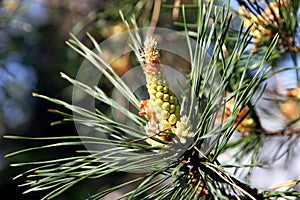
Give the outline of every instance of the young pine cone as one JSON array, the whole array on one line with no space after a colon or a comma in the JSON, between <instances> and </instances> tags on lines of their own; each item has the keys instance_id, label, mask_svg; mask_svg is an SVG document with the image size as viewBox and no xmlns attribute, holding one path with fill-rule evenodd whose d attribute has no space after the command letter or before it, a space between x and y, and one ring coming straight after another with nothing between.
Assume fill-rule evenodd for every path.
<instances>
[{"instance_id":1,"label":"young pine cone","mask_svg":"<svg viewBox=\"0 0 300 200\"><path fill-rule=\"evenodd\" d=\"M144 66L144 72L146 77L147 87L150 99L142 101L140 105L141 110L139 114L147 116L148 123L146 126L146 130L147 134L153 138L154 135L156 139L162 140L168 142L172 139L171 134L167 133L172 133L179 137L181 142L186 142L184 137L193 135L193 133L189 131L190 127L186 116L180 116L180 106L178 100L172 90L169 88L167 80L165 76L161 70L161 66L159 60L159 52L157 49L157 43L154 39L150 37L145 40L144 44L144 48L141 56L145 65ZM150 139L145 141L154 146L160 146L163 144Z\"/></svg>"}]
</instances>

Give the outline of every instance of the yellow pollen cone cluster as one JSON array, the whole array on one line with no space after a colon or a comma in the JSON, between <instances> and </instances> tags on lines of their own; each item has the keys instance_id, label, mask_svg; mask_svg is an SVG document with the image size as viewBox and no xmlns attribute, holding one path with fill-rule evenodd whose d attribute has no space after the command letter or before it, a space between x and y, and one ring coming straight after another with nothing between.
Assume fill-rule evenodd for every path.
<instances>
[{"instance_id":1,"label":"yellow pollen cone cluster","mask_svg":"<svg viewBox=\"0 0 300 200\"><path fill-rule=\"evenodd\" d=\"M155 135L156 138L165 141L169 142L172 138L170 134L169 135L166 133L172 133L179 137L181 142L185 142L184 136L192 135L188 133L189 129L187 120L180 119L180 108L178 100L173 91L169 88L167 79L161 71L160 69L159 54L156 41L150 37L145 40L144 44L144 48L142 53L142 57L144 64L144 72L146 76L147 88L150 98L141 102L140 107L140 114L146 116L148 123L146 126L146 131L151 137ZM162 146L162 143L150 139L145 141L149 143L153 146Z\"/></svg>"},{"instance_id":2,"label":"yellow pollen cone cluster","mask_svg":"<svg viewBox=\"0 0 300 200\"><path fill-rule=\"evenodd\" d=\"M279 24L282 20L280 16L280 13L278 5L282 6L280 7L285 7L285 1L281 0L278 2L270 2L268 5L261 14L262 15L252 13L249 11L244 7L243 6L239 8L239 14L243 17L242 21L243 21L245 27L247 28L251 26L250 31L251 29L251 35L255 38L253 51L256 52L258 49L259 44L263 41L267 41L272 39L271 38L276 34L269 28L272 27L278 27L278 22Z\"/></svg>"}]
</instances>

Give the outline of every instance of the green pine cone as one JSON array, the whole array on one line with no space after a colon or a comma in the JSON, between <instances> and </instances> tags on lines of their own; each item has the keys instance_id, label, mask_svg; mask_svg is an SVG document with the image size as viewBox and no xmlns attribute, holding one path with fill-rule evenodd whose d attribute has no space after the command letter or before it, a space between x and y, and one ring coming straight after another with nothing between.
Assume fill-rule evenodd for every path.
<instances>
[{"instance_id":1,"label":"green pine cone","mask_svg":"<svg viewBox=\"0 0 300 200\"><path fill-rule=\"evenodd\" d=\"M175 125L178 120L179 120L180 116L180 108L178 104L178 101L175 95L170 88L169 89L168 83L164 75L159 71L156 73L151 74L147 73L146 75L147 87L150 97L150 101L152 106L156 107L154 110L159 121L164 120L166 120L169 124L171 126Z\"/></svg>"},{"instance_id":2,"label":"green pine cone","mask_svg":"<svg viewBox=\"0 0 300 200\"><path fill-rule=\"evenodd\" d=\"M191 128L189 124L188 120L186 116L180 116L180 106L178 100L173 92L170 88L167 80L164 74L160 71L161 66L159 60L159 53L157 49L157 45L156 41L152 38L147 38L144 44L145 46L142 53L142 56L144 64L144 72L146 76L147 88L150 98L141 102L140 107L140 114L145 116L147 118L148 122L145 128L147 134L152 137L145 140L153 146L163 146L163 144L154 139L159 139L165 141L172 141L172 136L168 136L166 133L170 132L176 135L179 139L181 143L185 143L187 137L192 137L194 133L190 130Z\"/></svg>"}]
</instances>

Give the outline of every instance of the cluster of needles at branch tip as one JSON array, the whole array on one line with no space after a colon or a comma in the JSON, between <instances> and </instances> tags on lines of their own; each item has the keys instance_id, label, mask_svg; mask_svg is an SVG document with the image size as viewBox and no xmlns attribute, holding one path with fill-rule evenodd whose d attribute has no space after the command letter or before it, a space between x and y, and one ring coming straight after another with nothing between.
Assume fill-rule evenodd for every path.
<instances>
[{"instance_id":1,"label":"cluster of needles at branch tip","mask_svg":"<svg viewBox=\"0 0 300 200\"><path fill-rule=\"evenodd\" d=\"M151 37L147 37L144 43L144 48L141 54L142 61L144 62L144 73L146 77L147 88L150 98L141 102L140 107L140 115L145 116L148 121L145 127L145 131L149 137L146 142L153 146L163 146L167 142L173 141L176 142L175 138L178 137L181 143L186 143L186 137L193 137L194 133L190 130L191 128L188 119L186 115L181 115L180 110L180 106L177 98L174 93L168 85L168 82L164 74L162 73L159 58L160 54L157 48L157 43L155 39Z\"/></svg>"}]
</instances>

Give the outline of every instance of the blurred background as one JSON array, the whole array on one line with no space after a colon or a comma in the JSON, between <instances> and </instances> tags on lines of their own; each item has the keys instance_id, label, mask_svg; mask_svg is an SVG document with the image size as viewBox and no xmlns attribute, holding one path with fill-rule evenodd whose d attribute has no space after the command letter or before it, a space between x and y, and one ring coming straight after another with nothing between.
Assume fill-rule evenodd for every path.
<instances>
[{"instance_id":1,"label":"blurred background","mask_svg":"<svg viewBox=\"0 0 300 200\"><path fill-rule=\"evenodd\" d=\"M91 47L85 33L89 31L99 42L112 35L126 30L120 18L119 12L120 8L126 17L132 16L134 12L139 24L157 25L157 15L152 16L153 9L159 12L160 5L158 0L155 7L155 1L140 1L136 0L126 1L82 0L0 0L0 132L1 136L0 143L0 183L1 199L39 199L43 196L43 192L23 195L24 189L17 186L24 182L23 177L12 182L12 178L25 171L25 168L10 167L10 163L33 160L45 160L74 154L75 150L82 147L77 147L65 149L61 147L55 150L40 151L33 154L28 153L6 159L5 155L14 151L35 146L45 145L48 141L24 141L3 139L3 135L14 135L32 137L40 137L70 135L77 135L73 123L55 126L50 126L51 122L60 120L61 116L46 111L50 109L64 109L44 100L31 97L33 92L64 100L71 102L72 89L68 83L61 79L59 72L63 72L74 78L83 60L66 45L65 41L70 37L71 32L87 45ZM99 182L93 181L88 184L82 183L62 195L59 199L85 199L89 193L94 193L99 187ZM128 56L112 64L119 74L123 74L129 66ZM167 27L173 25L168 20L172 20L172 11L159 16L163 18L168 15L163 22Z\"/></svg>"},{"instance_id":2,"label":"blurred background","mask_svg":"<svg viewBox=\"0 0 300 200\"><path fill-rule=\"evenodd\" d=\"M13 177L24 171L23 169L8 166L16 160L31 160L33 155L39 160L74 153L75 149L59 149L54 152L44 151L34 155L26 154L4 160L4 154L34 145L43 145L47 142L39 142L35 144L31 142L1 139L3 135L39 136L41 137L67 135L77 135L72 123L61 126L50 126L51 122L61 119L58 115L47 112L49 108L57 109L56 105L42 100L33 98L31 94L33 92L44 94L56 98L70 100L71 90L68 84L60 78L59 72L62 71L74 77L81 62L80 58L68 48L65 42L69 37L69 33L73 32L83 40L84 34L88 31L100 39L108 36L110 29L108 24L115 25L113 19L118 16L118 12L114 12L112 17L109 13L96 23L98 16L95 14L104 10L106 6L114 7L114 1L109 4L102 0L95 0L91 1L81 0L74 1L70 0L61 1L55 0L5 0L0 2L0 125L0 132L1 136L0 145L0 183L1 199L40 199L42 194L34 194L22 195L23 189L19 189L17 185L25 181L21 179L12 182ZM89 191L94 189L89 185L79 187L81 191L75 193L76 197L66 194L60 199L84 199ZM106 29L98 28L99 27L106 27Z\"/></svg>"},{"instance_id":3,"label":"blurred background","mask_svg":"<svg viewBox=\"0 0 300 200\"><path fill-rule=\"evenodd\" d=\"M2 135L15 135L31 137L78 135L72 123L55 126L50 126L51 122L61 120L62 116L46 111L50 109L64 109L44 100L31 97L33 92L71 102L72 89L69 84L61 78L59 72L63 72L74 78L83 59L66 45L65 41L70 37L69 33L75 34L82 42L91 47L85 33L88 32L100 42L115 34L126 30L119 15L119 10L123 10L124 16L129 17L134 13L139 26L157 26L177 30L183 27L174 26L174 22L181 17L179 9L161 6L161 0L123 0L119 1L89 0L0 0L0 132L1 136L0 143L0 183L1 199L39 199L43 196L43 192L23 195L24 189L17 186L25 182L23 178L12 181L13 177L24 172L27 168L9 167L11 163L23 161L37 161L74 155L74 151L84 147L58 148L50 150L37 151L33 154L27 153L5 159L5 155L14 151L35 146L46 145L48 141L28 141L3 139ZM279 181L283 181L287 179L299 178L298 168L300 160L298 153L290 166L282 167L284 161L282 158L278 171L257 171L258 177L264 177L260 179L254 179L253 182L258 185L268 186L272 183L267 181L270 176ZM90 194L95 193L103 183L93 179L87 183L83 181L56 199L85 199ZM119 74L123 74L130 66L130 59L127 55L111 64ZM266 141L265 157L269 156L272 152L268 152L274 144L274 140L279 140L283 137L275 137ZM296 146L296 153L300 148L294 136L287 136L289 140L295 142L287 144L283 151L288 151L290 144ZM175 5L192 2L188 0L180 1L162 1L167 4ZM187 16L189 20L193 21L196 15L192 14ZM118 174L119 179L126 179L122 174Z\"/></svg>"}]
</instances>

